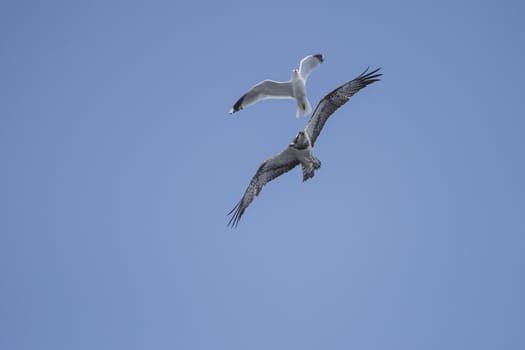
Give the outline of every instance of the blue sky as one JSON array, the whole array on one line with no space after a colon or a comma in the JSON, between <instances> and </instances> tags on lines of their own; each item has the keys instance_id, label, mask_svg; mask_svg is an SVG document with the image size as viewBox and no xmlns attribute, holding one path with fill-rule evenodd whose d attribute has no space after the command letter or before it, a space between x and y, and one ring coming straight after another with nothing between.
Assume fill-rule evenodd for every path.
<instances>
[{"instance_id":1,"label":"blue sky","mask_svg":"<svg viewBox=\"0 0 525 350\"><path fill-rule=\"evenodd\" d=\"M426 1L308 2L218 2L214 4L160 1L4 2L0 6L0 160L3 166L0 175L0 349L525 349L525 256L525 126L523 106L525 7L520 1ZM323 53L327 61L309 77L308 92L313 106L330 90L356 76L366 67L382 67L383 80L364 89L330 118L314 149L323 166L313 179L303 184L299 168L268 184L248 209L236 230L228 229L226 213L237 203L260 163L283 149L308 120L296 119L293 101L263 101L231 117L227 111L246 89L264 78L287 80L303 55Z\"/></svg>"}]
</instances>

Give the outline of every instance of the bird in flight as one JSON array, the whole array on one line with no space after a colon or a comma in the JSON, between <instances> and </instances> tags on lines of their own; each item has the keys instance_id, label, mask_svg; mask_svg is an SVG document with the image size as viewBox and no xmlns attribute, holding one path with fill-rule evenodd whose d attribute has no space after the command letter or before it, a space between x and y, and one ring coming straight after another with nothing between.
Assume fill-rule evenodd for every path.
<instances>
[{"instance_id":1,"label":"bird in flight","mask_svg":"<svg viewBox=\"0 0 525 350\"><path fill-rule=\"evenodd\" d=\"M316 107L305 128L297 134L290 144L281 152L270 158L262 162L256 173L251 180L243 196L238 203L227 215L232 215L227 226L236 227L245 210L268 182L291 170L300 164L302 168L303 182L315 176L315 170L320 169L321 163L313 154L312 151L315 143L323 127L328 119L337 109L343 105L356 93L368 85L380 80L379 77L383 74L377 73L380 68L368 72L368 68L356 78L338 87L323 97Z\"/></svg>"},{"instance_id":2,"label":"bird in flight","mask_svg":"<svg viewBox=\"0 0 525 350\"><path fill-rule=\"evenodd\" d=\"M262 81L255 85L238 100L229 111L230 114L237 112L261 100L268 99L295 99L297 104L296 117L304 116L311 112L311 106L307 97L306 90L306 82L311 72L321 64L324 60L324 56L320 54L305 56L300 63L299 69L293 69L291 80L284 82L269 80Z\"/></svg>"}]
</instances>

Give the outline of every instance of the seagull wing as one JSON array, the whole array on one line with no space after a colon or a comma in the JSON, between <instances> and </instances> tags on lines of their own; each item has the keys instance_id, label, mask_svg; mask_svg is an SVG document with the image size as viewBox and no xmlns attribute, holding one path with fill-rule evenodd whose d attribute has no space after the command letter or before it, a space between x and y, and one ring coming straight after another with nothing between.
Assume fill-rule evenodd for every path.
<instances>
[{"instance_id":1,"label":"seagull wing","mask_svg":"<svg viewBox=\"0 0 525 350\"><path fill-rule=\"evenodd\" d=\"M269 80L264 80L254 86L238 100L230 110L229 113L232 114L261 100L266 99L294 99L294 96L291 82L280 82Z\"/></svg>"},{"instance_id":2,"label":"seagull wing","mask_svg":"<svg viewBox=\"0 0 525 350\"><path fill-rule=\"evenodd\" d=\"M310 55L303 58L300 63L299 72L302 77L306 81L311 72L319 66L324 60L324 56L320 54L315 54L317 55Z\"/></svg>"},{"instance_id":3,"label":"seagull wing","mask_svg":"<svg viewBox=\"0 0 525 350\"><path fill-rule=\"evenodd\" d=\"M291 170L300 163L291 147L287 147L286 149L273 157L262 162L255 175L251 180L242 198L238 203L228 214L229 215L234 214L227 225L232 227L237 226L240 219L246 209L267 183L287 172Z\"/></svg>"},{"instance_id":4,"label":"seagull wing","mask_svg":"<svg viewBox=\"0 0 525 350\"><path fill-rule=\"evenodd\" d=\"M368 73L368 67L364 72L354 79L346 83L335 89L324 97L318 104L313 113L304 130L311 140L312 148L314 144L328 118L340 107L346 103L350 98L360 90L370 84L380 80L379 77L383 74L378 74L379 68Z\"/></svg>"}]
</instances>

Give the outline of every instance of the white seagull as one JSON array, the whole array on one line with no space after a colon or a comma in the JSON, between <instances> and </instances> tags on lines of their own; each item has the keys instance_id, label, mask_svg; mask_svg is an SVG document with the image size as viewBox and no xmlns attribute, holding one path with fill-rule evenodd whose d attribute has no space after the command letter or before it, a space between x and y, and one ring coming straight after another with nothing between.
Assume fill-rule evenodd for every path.
<instances>
[{"instance_id":1,"label":"white seagull","mask_svg":"<svg viewBox=\"0 0 525 350\"><path fill-rule=\"evenodd\" d=\"M303 182L314 176L316 170L320 168L321 162L314 156L312 152L315 142L328 118L340 107L344 104L356 93L368 85L380 80L379 78L382 74L377 73L380 68L367 73L368 69L354 79L340 86L325 96L318 104L304 129L298 133L286 149L269 159L262 162L255 175L251 180L242 198L238 203L227 215L233 214L229 221L228 226L234 227L237 226L239 221L246 209L267 183L301 164L303 177Z\"/></svg>"},{"instance_id":2,"label":"white seagull","mask_svg":"<svg viewBox=\"0 0 525 350\"><path fill-rule=\"evenodd\" d=\"M311 112L311 106L307 97L305 84L311 72L321 64L324 60L324 56L320 54L306 56L301 60L299 69L293 69L291 79L286 82L281 82L270 80L265 80L255 85L236 102L229 112L231 114L241 110L261 100L268 99L295 99L297 103L296 117L304 116Z\"/></svg>"}]
</instances>

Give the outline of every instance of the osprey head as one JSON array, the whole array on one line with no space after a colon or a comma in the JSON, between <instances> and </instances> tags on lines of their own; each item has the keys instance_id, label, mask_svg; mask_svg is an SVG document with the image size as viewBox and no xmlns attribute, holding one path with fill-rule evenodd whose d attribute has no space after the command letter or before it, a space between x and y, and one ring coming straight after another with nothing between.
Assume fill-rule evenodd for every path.
<instances>
[{"instance_id":1,"label":"osprey head","mask_svg":"<svg viewBox=\"0 0 525 350\"><path fill-rule=\"evenodd\" d=\"M293 140L290 144L289 146L300 150L308 148L310 145L310 141L307 135L304 131L300 131Z\"/></svg>"}]
</instances>

